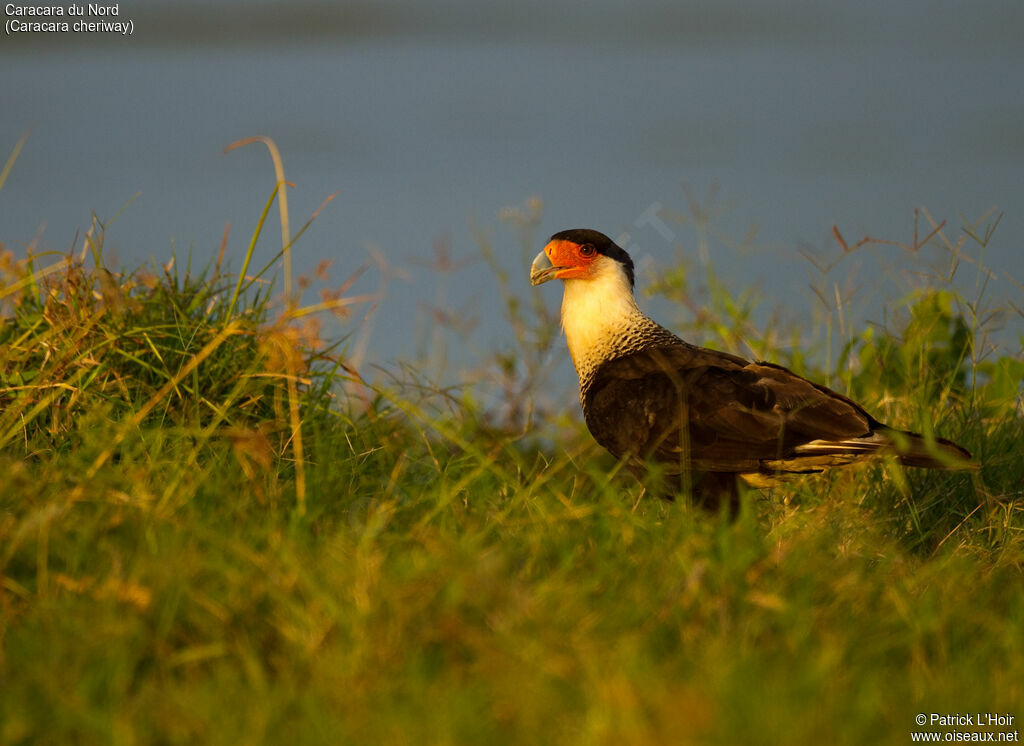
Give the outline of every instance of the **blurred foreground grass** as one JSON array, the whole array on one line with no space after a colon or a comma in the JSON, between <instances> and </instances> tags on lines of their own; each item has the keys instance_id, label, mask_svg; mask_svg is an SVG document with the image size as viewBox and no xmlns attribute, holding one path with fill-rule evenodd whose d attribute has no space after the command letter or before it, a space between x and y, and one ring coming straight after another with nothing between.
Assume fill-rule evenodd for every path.
<instances>
[{"instance_id":1,"label":"blurred foreground grass","mask_svg":"<svg viewBox=\"0 0 1024 746\"><path fill-rule=\"evenodd\" d=\"M908 743L917 712L1010 713L1024 719L1024 431L1021 354L979 355L980 325L951 290L935 287L908 299L903 328L847 338L843 384L884 420L938 430L971 448L983 465L979 475L906 472L880 465L809 478L749 501L735 523L646 498L563 412L536 413L528 428L519 400L504 421L429 382L364 383L318 336L310 309L272 307L270 287L212 264L115 273L102 264L102 235L96 235L92 263L70 255L47 266L5 254L0 303L0 744L283 743L591 743L595 744ZM558 341L551 323L510 302L510 322L533 365ZM719 292L706 328L726 338L746 330L746 313ZM804 359L763 339L761 353L821 377ZM526 396L529 384L515 385L516 362L497 360L510 396ZM668 275L665 294L687 289Z\"/></svg>"}]
</instances>

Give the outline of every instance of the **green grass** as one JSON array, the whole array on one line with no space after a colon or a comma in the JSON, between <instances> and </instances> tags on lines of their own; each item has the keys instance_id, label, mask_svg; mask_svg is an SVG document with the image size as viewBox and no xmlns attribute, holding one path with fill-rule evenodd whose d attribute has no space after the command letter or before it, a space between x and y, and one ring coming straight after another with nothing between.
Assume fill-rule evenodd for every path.
<instances>
[{"instance_id":1,"label":"green grass","mask_svg":"<svg viewBox=\"0 0 1024 746\"><path fill-rule=\"evenodd\" d=\"M426 380L362 382L317 335L307 308L275 308L273 287L212 265L116 273L102 266L102 233L94 237L93 262L4 259L0 356L0 744L393 743L592 744L909 743L917 712L1010 713L1024 719L1024 420L1020 401L1021 356L982 353L983 324L963 312L965 302L941 283L906 300L904 324L844 339L845 385L883 418L956 437L978 455L978 474L907 472L882 464L811 477L746 501L736 522L650 499L594 445L571 408L513 406L501 417ZM506 294L524 365L506 351L492 361L506 395L526 397L560 343L542 309L521 308ZM745 309L727 304L723 289L708 306L723 309L695 332L757 340L764 353L822 377L805 358L751 329ZM862 373L880 360L886 376ZM675 290L694 275L681 270Z\"/></svg>"}]
</instances>

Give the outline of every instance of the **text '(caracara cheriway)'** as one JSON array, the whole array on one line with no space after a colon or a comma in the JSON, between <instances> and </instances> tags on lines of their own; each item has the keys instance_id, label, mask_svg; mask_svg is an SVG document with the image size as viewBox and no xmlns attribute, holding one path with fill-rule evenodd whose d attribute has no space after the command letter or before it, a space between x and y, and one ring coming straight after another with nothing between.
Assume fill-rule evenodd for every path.
<instances>
[{"instance_id":1,"label":"text '(caracara cheriway)'","mask_svg":"<svg viewBox=\"0 0 1024 746\"><path fill-rule=\"evenodd\" d=\"M629 255L601 232L576 228L555 234L531 265L531 284L536 285L559 278L565 286L560 317L580 385L580 395L585 421L595 440L639 475L655 462L665 481L661 486L664 497L688 491L696 501L713 510L724 501L735 509L738 478L754 487L767 487L793 474L816 472L878 455L890 455L906 466L946 469L970 468L970 452L950 441L893 429L876 420L854 401L773 363L759 362L689 344L641 313L634 298L634 265Z\"/></svg>"}]
</instances>

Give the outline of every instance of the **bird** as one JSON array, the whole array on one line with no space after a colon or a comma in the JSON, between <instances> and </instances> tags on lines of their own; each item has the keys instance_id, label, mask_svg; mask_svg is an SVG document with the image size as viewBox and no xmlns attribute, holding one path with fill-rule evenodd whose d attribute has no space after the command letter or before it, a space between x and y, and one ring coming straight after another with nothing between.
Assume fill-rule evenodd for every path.
<instances>
[{"instance_id":1,"label":"bird","mask_svg":"<svg viewBox=\"0 0 1024 746\"><path fill-rule=\"evenodd\" d=\"M881 423L853 400L773 362L756 361L688 343L644 314L635 302L635 265L627 252L597 230L573 229L555 233L531 264L530 281L534 287L558 278L563 284L561 323L579 382L580 401L585 422L594 439L642 480L655 483L652 491L669 500L682 493L707 510L737 512L742 485L760 490L808 474L886 454L906 466L948 470L974 468L970 452L952 441L893 428Z\"/></svg>"}]
</instances>

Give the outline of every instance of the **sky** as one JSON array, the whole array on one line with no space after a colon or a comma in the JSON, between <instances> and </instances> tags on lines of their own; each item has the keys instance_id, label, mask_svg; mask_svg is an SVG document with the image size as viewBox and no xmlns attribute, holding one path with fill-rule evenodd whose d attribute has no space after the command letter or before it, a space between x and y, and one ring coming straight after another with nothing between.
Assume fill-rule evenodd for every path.
<instances>
[{"instance_id":1,"label":"sky","mask_svg":"<svg viewBox=\"0 0 1024 746\"><path fill-rule=\"evenodd\" d=\"M292 226L301 226L329 195L337 193L295 247L296 272L309 274L326 260L335 286L365 265L351 293L378 295L361 359L377 366L430 355L440 375L456 380L490 353L514 344L496 276L479 257L483 235L518 298L539 292L551 309L559 303L556 287L528 288L528 263L548 235L569 227L591 227L620 238L650 278L681 261L698 267L707 260L734 293L757 286L765 319L779 306L810 326L819 303L813 284L850 291L850 315L855 324L881 323L922 274L949 267L949 252L935 246L916 253L886 245L865 249L823 274L805 255L832 262L839 252L833 225L853 242L865 235L910 243L917 213L921 228L944 219L951 244L963 238L962 224L1002 215L994 240L983 250L968 240L958 280L967 294L991 271L986 291L995 303L1020 300L1024 261L1015 241L1024 228L1024 11L1018 2L759 2L523 3L492 7L452 0L440 3L307 4L122 2L105 21L131 23L132 33L17 33L0 38L0 149L9 151L26 131L30 134L0 195L0 243L13 252L77 247L94 214L105 225L107 258L127 267L192 255L199 264L215 256L229 223L228 260L237 270L275 181L268 154L257 145L224 154L226 145L253 134L273 137L285 162ZM506 215L536 198L541 206L526 243ZM280 247L280 229L272 216L257 247L257 263L269 261ZM665 322L685 322L688 307L650 304ZM450 256L458 268L442 275L432 270L439 256ZM438 331L439 306L463 323ZM566 356L557 379L571 380Z\"/></svg>"}]
</instances>

